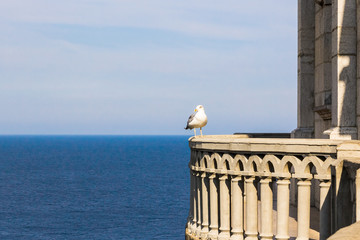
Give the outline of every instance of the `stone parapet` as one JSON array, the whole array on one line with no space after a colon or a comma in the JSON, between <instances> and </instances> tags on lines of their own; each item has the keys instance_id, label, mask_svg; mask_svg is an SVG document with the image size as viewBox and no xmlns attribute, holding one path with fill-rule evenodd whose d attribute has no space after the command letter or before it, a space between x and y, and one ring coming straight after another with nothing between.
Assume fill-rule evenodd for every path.
<instances>
[{"instance_id":1,"label":"stone parapet","mask_svg":"<svg viewBox=\"0 0 360 240\"><path fill-rule=\"evenodd\" d=\"M316 179L319 183L319 195L320 203L319 224L320 239L325 239L340 228L349 225L359 217L350 213L359 201L360 179L359 175L360 161L360 141L350 141L323 139L297 139L245 138L240 135L219 135L215 136L192 137L188 140L191 151L189 167L193 177L190 194L190 210L186 232L186 239L259 239L290 239L289 224L290 189L297 188L297 199L296 204L298 220L298 239L309 239L310 229L310 215L312 180ZM277 209L276 220L273 224L273 208Z\"/></svg>"}]
</instances>

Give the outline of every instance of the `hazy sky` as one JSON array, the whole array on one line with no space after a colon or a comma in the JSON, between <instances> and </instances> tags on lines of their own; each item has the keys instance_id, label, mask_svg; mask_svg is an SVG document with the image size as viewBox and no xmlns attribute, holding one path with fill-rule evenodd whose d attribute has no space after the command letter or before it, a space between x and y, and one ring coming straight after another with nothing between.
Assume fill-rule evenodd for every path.
<instances>
[{"instance_id":1,"label":"hazy sky","mask_svg":"<svg viewBox=\"0 0 360 240\"><path fill-rule=\"evenodd\" d=\"M289 132L296 128L297 44L297 1L281 0L274 1L262 0L256 1L164 0L0 0L0 111L0 134L193 134L184 130L188 117L198 104L203 104L209 119L204 134L231 134L235 132Z\"/></svg>"}]
</instances>

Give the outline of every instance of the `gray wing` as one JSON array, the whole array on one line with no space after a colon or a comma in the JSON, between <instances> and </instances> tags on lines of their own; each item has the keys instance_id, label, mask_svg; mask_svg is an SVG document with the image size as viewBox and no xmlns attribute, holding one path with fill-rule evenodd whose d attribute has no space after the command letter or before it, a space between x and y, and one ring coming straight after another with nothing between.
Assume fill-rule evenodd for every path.
<instances>
[{"instance_id":1,"label":"gray wing","mask_svg":"<svg viewBox=\"0 0 360 240\"><path fill-rule=\"evenodd\" d=\"M193 112L195 113L191 114L189 118L188 117L187 126L186 125L185 129L189 129L189 123L194 119L196 114L197 114L197 112Z\"/></svg>"}]
</instances>

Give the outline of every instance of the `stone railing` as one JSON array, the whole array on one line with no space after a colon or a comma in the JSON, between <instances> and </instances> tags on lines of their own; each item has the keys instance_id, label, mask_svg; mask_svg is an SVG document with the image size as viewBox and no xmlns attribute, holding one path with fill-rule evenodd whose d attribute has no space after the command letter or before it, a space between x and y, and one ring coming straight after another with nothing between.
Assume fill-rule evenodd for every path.
<instances>
[{"instance_id":1,"label":"stone railing","mask_svg":"<svg viewBox=\"0 0 360 240\"><path fill-rule=\"evenodd\" d=\"M296 219L297 239L309 239L310 219L314 219L310 214L311 183L314 178L319 182L319 216L318 216L320 239L326 239L339 228L349 225L360 217L359 201L360 197L360 181L358 168L360 168L360 141L347 141L311 139L276 139L244 138L234 135L216 136L193 137L188 140L191 150L190 164L190 208L186 230L186 239L266 239L289 239L289 221L290 195L293 191L297 199L295 202L297 210Z\"/></svg>"}]
</instances>

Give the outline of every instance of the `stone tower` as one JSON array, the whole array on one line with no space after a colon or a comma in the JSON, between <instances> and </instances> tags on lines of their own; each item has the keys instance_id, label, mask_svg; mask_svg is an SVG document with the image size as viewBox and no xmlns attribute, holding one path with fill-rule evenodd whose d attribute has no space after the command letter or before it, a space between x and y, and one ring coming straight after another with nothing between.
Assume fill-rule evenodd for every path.
<instances>
[{"instance_id":1,"label":"stone tower","mask_svg":"<svg viewBox=\"0 0 360 240\"><path fill-rule=\"evenodd\" d=\"M357 45L360 39L360 1L352 0L298 0L298 113L297 128L291 133L294 138L319 138L342 139L358 139L360 135L360 54L360 49Z\"/></svg>"}]
</instances>

